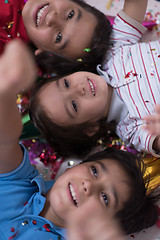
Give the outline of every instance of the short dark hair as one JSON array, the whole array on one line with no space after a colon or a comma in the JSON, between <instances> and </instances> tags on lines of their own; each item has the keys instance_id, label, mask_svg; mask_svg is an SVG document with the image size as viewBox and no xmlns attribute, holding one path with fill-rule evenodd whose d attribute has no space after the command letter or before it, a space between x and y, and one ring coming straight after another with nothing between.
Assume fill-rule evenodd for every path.
<instances>
[{"instance_id":1,"label":"short dark hair","mask_svg":"<svg viewBox=\"0 0 160 240\"><path fill-rule=\"evenodd\" d=\"M94 136L90 137L85 134L85 130L95 125L95 123L86 122L79 124L67 126L62 127L55 123L46 111L41 105L38 98L39 91L45 86L51 82L58 79L56 78L48 79L44 80L37 83L36 84L31 92L30 102L29 107L29 112L30 118L34 124L38 129L49 144L54 150L58 156L66 157L73 156L83 157L87 155L97 143L98 140L103 137L106 142L108 137L107 133L111 128L111 124L106 123L106 118L99 119L97 122L99 126L99 130Z\"/></svg>"},{"instance_id":2,"label":"short dark hair","mask_svg":"<svg viewBox=\"0 0 160 240\"><path fill-rule=\"evenodd\" d=\"M116 149L112 147L100 152L95 153L94 155L90 155L87 160L82 161L87 162L97 161L101 159L112 159L118 162L124 169L128 175L131 181L130 182L131 194L128 200L124 205L124 208L117 213L116 212L116 217L121 223L122 227L126 234L135 233L133 232L138 232L155 224L158 218L158 213L157 208L155 203L159 200L160 196L159 194L155 195L147 193L147 187L149 183L149 179L144 180L145 165L142 160L141 156L124 151Z\"/></svg>"},{"instance_id":3,"label":"short dark hair","mask_svg":"<svg viewBox=\"0 0 160 240\"><path fill-rule=\"evenodd\" d=\"M71 69L73 69L75 65L79 71L85 67L83 66L88 67L89 71L95 72L96 66L104 61L106 55L110 44L110 40L111 26L110 22L105 15L105 14L100 11L92 6L91 6L82 0L70 0L72 1L79 5L86 10L91 13L96 17L97 21L97 25L94 32L92 41L90 46L86 46L86 48L90 48L91 50L90 52L82 54L84 55L79 57L82 61L77 62L77 60L72 60L59 54L44 51L36 56L36 60L38 65L42 71L46 73L56 72L59 74L62 70L64 74L69 74Z\"/></svg>"}]
</instances>

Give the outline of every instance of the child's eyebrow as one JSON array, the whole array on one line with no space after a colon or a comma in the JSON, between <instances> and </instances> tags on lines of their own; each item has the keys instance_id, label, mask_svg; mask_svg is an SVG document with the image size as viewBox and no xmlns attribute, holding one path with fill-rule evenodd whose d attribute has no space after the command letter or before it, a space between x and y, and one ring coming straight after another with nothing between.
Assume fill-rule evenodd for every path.
<instances>
[{"instance_id":1,"label":"child's eyebrow","mask_svg":"<svg viewBox=\"0 0 160 240\"><path fill-rule=\"evenodd\" d=\"M107 173L107 169L105 165L100 161L97 161L97 163L98 163L105 174Z\"/></svg>"},{"instance_id":2,"label":"child's eyebrow","mask_svg":"<svg viewBox=\"0 0 160 240\"><path fill-rule=\"evenodd\" d=\"M67 46L68 44L69 46L69 39L66 39L63 44L60 48L60 50L62 50L66 48ZM77 22L81 19L82 15L82 13L80 9L78 9L78 13L76 19L75 17L75 22ZM75 34L76 34L76 33L75 32Z\"/></svg>"}]
</instances>

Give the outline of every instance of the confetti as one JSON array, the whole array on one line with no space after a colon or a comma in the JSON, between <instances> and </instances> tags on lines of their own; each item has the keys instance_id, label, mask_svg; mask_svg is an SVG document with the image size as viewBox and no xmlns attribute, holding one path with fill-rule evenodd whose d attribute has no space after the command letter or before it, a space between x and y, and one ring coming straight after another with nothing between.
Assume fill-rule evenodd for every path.
<instances>
[{"instance_id":1,"label":"confetti","mask_svg":"<svg viewBox=\"0 0 160 240\"><path fill-rule=\"evenodd\" d=\"M80 62L84 61L80 58L81 59L78 59L76 60Z\"/></svg>"},{"instance_id":2,"label":"confetti","mask_svg":"<svg viewBox=\"0 0 160 240\"><path fill-rule=\"evenodd\" d=\"M85 47L84 52L90 52L92 50L90 48L86 48Z\"/></svg>"},{"instance_id":3,"label":"confetti","mask_svg":"<svg viewBox=\"0 0 160 240\"><path fill-rule=\"evenodd\" d=\"M106 6L106 8L108 11L111 7L113 0L109 0Z\"/></svg>"},{"instance_id":4,"label":"confetti","mask_svg":"<svg viewBox=\"0 0 160 240\"><path fill-rule=\"evenodd\" d=\"M15 23L13 21L7 24L7 28L9 29L13 27L13 23Z\"/></svg>"},{"instance_id":5,"label":"confetti","mask_svg":"<svg viewBox=\"0 0 160 240\"><path fill-rule=\"evenodd\" d=\"M33 220L32 222L35 226L37 224L36 220Z\"/></svg>"},{"instance_id":6,"label":"confetti","mask_svg":"<svg viewBox=\"0 0 160 240\"><path fill-rule=\"evenodd\" d=\"M135 235L133 234L131 234L130 237L133 237L131 238L135 239Z\"/></svg>"},{"instance_id":7,"label":"confetti","mask_svg":"<svg viewBox=\"0 0 160 240\"><path fill-rule=\"evenodd\" d=\"M49 229L50 225L49 224L45 224L44 223L43 228L46 228L44 229L48 232L52 231Z\"/></svg>"}]
</instances>

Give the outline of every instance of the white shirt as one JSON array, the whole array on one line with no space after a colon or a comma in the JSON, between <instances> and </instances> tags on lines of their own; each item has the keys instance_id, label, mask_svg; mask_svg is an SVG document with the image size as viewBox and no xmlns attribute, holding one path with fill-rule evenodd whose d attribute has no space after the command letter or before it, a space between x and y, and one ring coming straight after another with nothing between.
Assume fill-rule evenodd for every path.
<instances>
[{"instance_id":1,"label":"white shirt","mask_svg":"<svg viewBox=\"0 0 160 240\"><path fill-rule=\"evenodd\" d=\"M152 146L156 136L149 133L141 127L145 124L143 117L149 114L153 114L155 105L160 103L160 41L155 41L147 43L140 43L139 41L146 29L139 23L125 14L122 10L116 17L111 37L112 44L103 66L103 70L101 70L101 65L97 66L98 73L104 77L107 83L113 87L117 93L118 98L122 101L121 107L121 114L118 120L117 115L118 110L117 103L113 98L115 98L115 93L113 96L107 121L111 120L110 116L112 112L112 120L117 121L117 126L116 131L120 138L124 141L127 146L134 146L139 151L144 151L150 153L156 157L160 157L153 151Z\"/></svg>"}]
</instances>

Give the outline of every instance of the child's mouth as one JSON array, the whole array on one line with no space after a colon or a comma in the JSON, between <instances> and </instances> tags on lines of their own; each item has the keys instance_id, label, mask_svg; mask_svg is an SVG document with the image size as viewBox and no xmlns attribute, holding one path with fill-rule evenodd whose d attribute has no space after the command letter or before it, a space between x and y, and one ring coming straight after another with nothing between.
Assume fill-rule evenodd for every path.
<instances>
[{"instance_id":1,"label":"child's mouth","mask_svg":"<svg viewBox=\"0 0 160 240\"><path fill-rule=\"evenodd\" d=\"M88 82L92 93L94 97L96 94L96 90L95 83L93 82L94 81L88 78Z\"/></svg>"},{"instance_id":2,"label":"child's mouth","mask_svg":"<svg viewBox=\"0 0 160 240\"><path fill-rule=\"evenodd\" d=\"M48 6L49 6L49 4L45 4L47 5L44 5L38 9L37 13L36 14L36 27L38 27L43 21L46 15Z\"/></svg>"},{"instance_id":3,"label":"child's mouth","mask_svg":"<svg viewBox=\"0 0 160 240\"><path fill-rule=\"evenodd\" d=\"M74 189L70 183L69 182L69 186L68 184L69 188L70 194L73 201L76 207L78 207L78 205L76 197L76 193L75 193Z\"/></svg>"}]
</instances>

